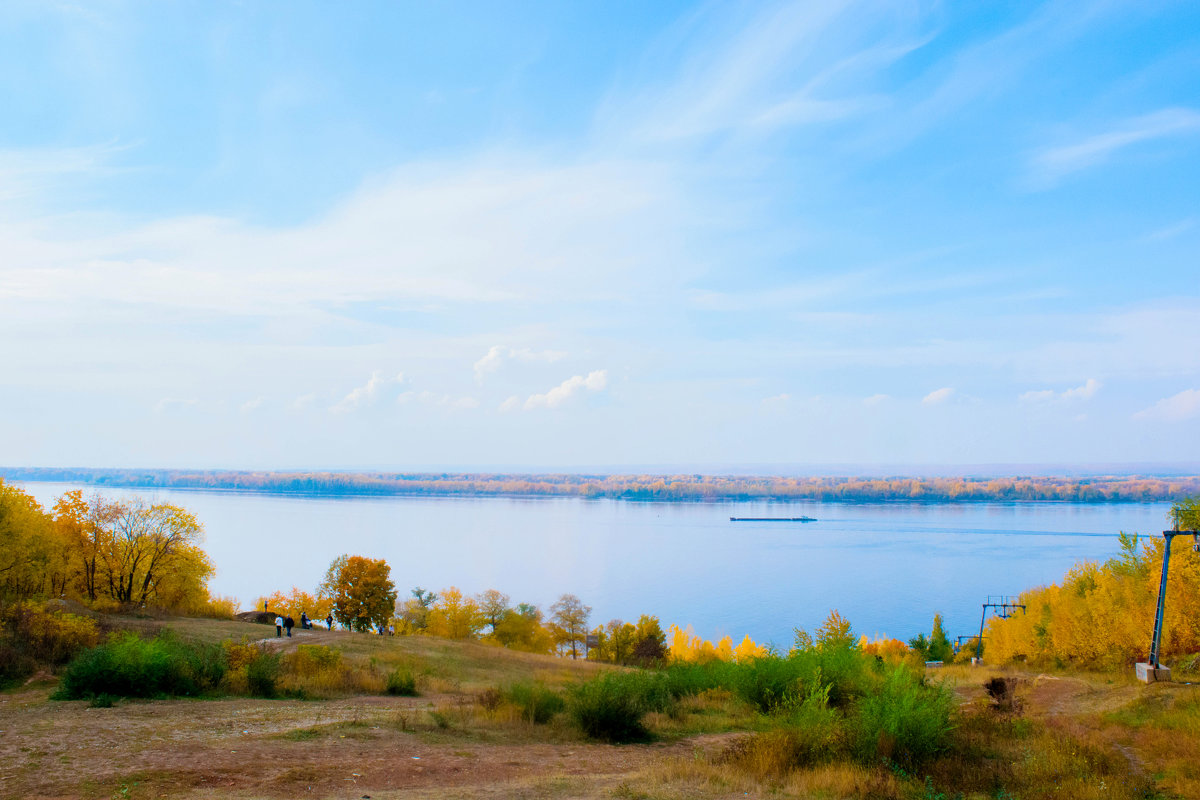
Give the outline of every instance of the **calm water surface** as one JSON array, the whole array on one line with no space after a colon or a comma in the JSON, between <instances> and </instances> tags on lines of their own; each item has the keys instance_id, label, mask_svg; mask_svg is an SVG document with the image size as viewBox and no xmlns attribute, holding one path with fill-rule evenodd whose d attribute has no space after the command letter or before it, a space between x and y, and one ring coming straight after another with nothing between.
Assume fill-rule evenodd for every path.
<instances>
[{"instance_id":1,"label":"calm water surface","mask_svg":"<svg viewBox=\"0 0 1200 800\"><path fill-rule=\"evenodd\" d=\"M219 492L116 490L109 494L138 495L184 506L197 514L206 527L205 548L218 568L210 587L216 594L236 596L246 608L260 595L294 586L313 591L333 557L346 553L386 558L402 595L416 585L436 590L453 585L471 594L491 587L544 608L565 591L575 593L593 608L593 623L651 613L667 623L690 624L707 639L728 634L788 646L795 625L812 630L835 607L861 632L907 638L929 629L934 612L943 613L951 636L979 630L980 604L988 594L1011 594L1059 579L1076 561L1106 559L1116 553L1118 530L1158 534L1166 525L1167 504L1082 505L1065 503L949 505L794 503L657 504L601 500L482 498L319 498ZM22 485L46 505L63 492L81 486L29 482ZM729 516L803 516L817 517L814 523L730 523Z\"/></svg>"}]
</instances>

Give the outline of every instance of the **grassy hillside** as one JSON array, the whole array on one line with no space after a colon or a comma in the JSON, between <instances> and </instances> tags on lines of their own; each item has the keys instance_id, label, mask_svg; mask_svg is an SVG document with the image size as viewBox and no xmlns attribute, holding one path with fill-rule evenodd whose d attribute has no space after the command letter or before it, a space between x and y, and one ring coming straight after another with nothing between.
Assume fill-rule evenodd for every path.
<instances>
[{"instance_id":1,"label":"grassy hillside","mask_svg":"<svg viewBox=\"0 0 1200 800\"><path fill-rule=\"evenodd\" d=\"M305 645L335 646L354 668L381 674L401 666L416 674L418 697L332 689L322 699L263 699L225 696L208 699L117 700L112 704L50 700L58 679L47 674L0 695L0 797L152 798L281 797L655 798L786 797L809 798L1127 798L1200 796L1200 688L1181 684L1141 686L1122 673L1054 674L960 666L929 672L929 682L952 690L953 726L946 749L912 766L886 758L852 758L836 728L825 752L802 751L804 723L797 709L766 711L721 687L688 693L643 717L651 738L643 743L616 745L590 739L562 712L543 725L531 722L504 691L514 684L538 685L560 693L605 674L643 674L433 637L384 637L340 632L296 631L291 639L276 639L273 626L209 619L108 617L104 623L150 636L166 629L191 642L258 641L288 657ZM1001 677L1000 697L988 693L983 683Z\"/></svg>"}]
</instances>

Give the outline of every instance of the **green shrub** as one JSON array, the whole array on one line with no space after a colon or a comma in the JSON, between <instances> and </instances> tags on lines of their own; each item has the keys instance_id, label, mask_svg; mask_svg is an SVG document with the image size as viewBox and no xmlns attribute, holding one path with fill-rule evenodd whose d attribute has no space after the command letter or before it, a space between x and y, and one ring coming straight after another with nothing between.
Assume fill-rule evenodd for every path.
<instances>
[{"instance_id":1,"label":"green shrub","mask_svg":"<svg viewBox=\"0 0 1200 800\"><path fill-rule=\"evenodd\" d=\"M666 675L642 672L609 672L576 688L572 693L569 705L570 713L583 732L589 737L614 742L644 741L650 737L643 721L644 715L651 711L666 711L673 705L674 699L670 693Z\"/></svg>"},{"instance_id":2,"label":"green shrub","mask_svg":"<svg viewBox=\"0 0 1200 800\"><path fill-rule=\"evenodd\" d=\"M129 632L81 653L67 668L55 697L59 699L91 698L103 694L121 697L196 696L213 690L220 682L226 670L223 650L220 646L187 644L166 633L152 640L144 640Z\"/></svg>"},{"instance_id":3,"label":"green shrub","mask_svg":"<svg viewBox=\"0 0 1200 800\"><path fill-rule=\"evenodd\" d=\"M277 685L280 669L280 654L263 648L245 665L246 675L246 686L251 696L271 699L277 695Z\"/></svg>"},{"instance_id":4,"label":"green shrub","mask_svg":"<svg viewBox=\"0 0 1200 800\"><path fill-rule=\"evenodd\" d=\"M858 701L853 722L853 747L858 756L867 762L887 759L908 769L941 752L947 747L952 727L953 696L946 687L926 685L920 676L901 666L888 673L875 692L863 697Z\"/></svg>"},{"instance_id":5,"label":"green shrub","mask_svg":"<svg viewBox=\"0 0 1200 800\"><path fill-rule=\"evenodd\" d=\"M505 698L520 710L523 719L536 724L548 723L555 715L563 710L566 704L562 696L541 684L518 683L510 686L504 691Z\"/></svg>"},{"instance_id":6,"label":"green shrub","mask_svg":"<svg viewBox=\"0 0 1200 800\"><path fill-rule=\"evenodd\" d=\"M676 698L698 695L710 689L722 688L732 690L734 682L734 675L738 669L738 665L718 660L707 662L677 662L670 665L663 671L669 693Z\"/></svg>"},{"instance_id":7,"label":"green shrub","mask_svg":"<svg viewBox=\"0 0 1200 800\"><path fill-rule=\"evenodd\" d=\"M817 671L817 666L808 659L784 658L769 656L738 664L730 674L730 684L728 688L748 703L764 713L771 713L785 706L799 696L805 695L808 687L805 678Z\"/></svg>"},{"instance_id":8,"label":"green shrub","mask_svg":"<svg viewBox=\"0 0 1200 800\"><path fill-rule=\"evenodd\" d=\"M397 696L417 696L416 679L411 669L401 667L393 670L387 675L385 690L387 694Z\"/></svg>"}]
</instances>

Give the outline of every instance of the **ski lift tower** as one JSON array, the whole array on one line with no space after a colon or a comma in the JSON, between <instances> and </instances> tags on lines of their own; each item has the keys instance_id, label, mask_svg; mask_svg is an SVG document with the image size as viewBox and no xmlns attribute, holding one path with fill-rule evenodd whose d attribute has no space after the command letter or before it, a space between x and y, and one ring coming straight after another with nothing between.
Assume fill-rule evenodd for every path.
<instances>
[{"instance_id":1,"label":"ski lift tower","mask_svg":"<svg viewBox=\"0 0 1200 800\"><path fill-rule=\"evenodd\" d=\"M1135 667L1138 680L1147 683L1170 680L1170 669L1161 665L1160 658L1160 647L1164 616L1165 597L1167 589L1169 563L1173 538L1182 535L1191 535L1194 540L1193 549L1200 554L1200 530L1179 530L1179 518L1176 514L1174 530L1163 531L1165 541L1159 591L1149 657L1147 661L1137 663Z\"/></svg>"},{"instance_id":2,"label":"ski lift tower","mask_svg":"<svg viewBox=\"0 0 1200 800\"><path fill-rule=\"evenodd\" d=\"M989 595L987 601L982 604L981 622L976 651L976 655L972 663L980 663L982 654L982 644L984 637L984 628L989 608L993 610L995 615L1001 618L1006 619L1013 615L1019 608L1022 612L1026 612L1026 606L1020 603L1018 598L1005 595L997 596Z\"/></svg>"}]
</instances>

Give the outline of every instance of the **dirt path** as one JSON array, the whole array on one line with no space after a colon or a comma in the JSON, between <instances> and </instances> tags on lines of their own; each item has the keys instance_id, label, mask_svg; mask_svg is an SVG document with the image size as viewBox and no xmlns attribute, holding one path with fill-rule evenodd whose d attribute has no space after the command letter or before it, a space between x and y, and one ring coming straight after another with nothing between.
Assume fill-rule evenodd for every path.
<instances>
[{"instance_id":1,"label":"dirt path","mask_svg":"<svg viewBox=\"0 0 1200 800\"><path fill-rule=\"evenodd\" d=\"M414 698L364 697L315 702L238 699L123 702L112 708L89 708L85 702L48 702L46 686L8 695L0 707L0 798L221 797L383 797L427 793L431 796L532 797L611 795L611 788L631 773L665 758L724 748L730 735L702 736L677 742L637 746L615 746L585 742L564 730L520 723L471 725L470 716L480 712L461 695L437 695ZM431 723L431 709L448 717L445 729Z\"/></svg>"}]
</instances>

